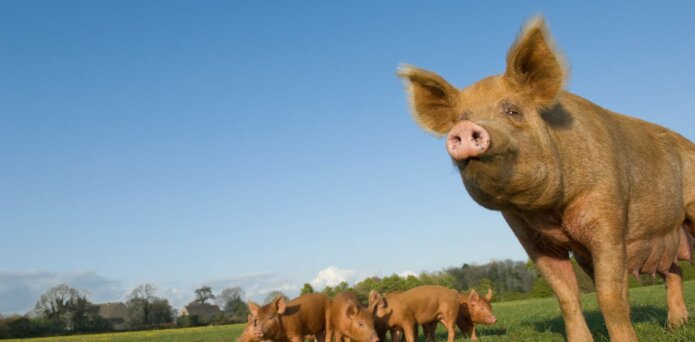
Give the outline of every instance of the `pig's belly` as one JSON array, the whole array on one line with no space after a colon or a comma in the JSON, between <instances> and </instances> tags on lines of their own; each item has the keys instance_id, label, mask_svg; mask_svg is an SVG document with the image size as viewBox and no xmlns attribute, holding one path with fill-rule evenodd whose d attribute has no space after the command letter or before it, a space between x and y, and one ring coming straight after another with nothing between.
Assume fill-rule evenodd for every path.
<instances>
[{"instance_id":1,"label":"pig's belly","mask_svg":"<svg viewBox=\"0 0 695 342\"><path fill-rule=\"evenodd\" d=\"M693 236L682 225L677 228L664 231L656 231L655 234L643 234L639 237L628 238L627 244L628 270L633 273L644 273L653 275L659 273L664 275L668 274L672 264L680 260L691 260Z\"/></svg>"}]
</instances>

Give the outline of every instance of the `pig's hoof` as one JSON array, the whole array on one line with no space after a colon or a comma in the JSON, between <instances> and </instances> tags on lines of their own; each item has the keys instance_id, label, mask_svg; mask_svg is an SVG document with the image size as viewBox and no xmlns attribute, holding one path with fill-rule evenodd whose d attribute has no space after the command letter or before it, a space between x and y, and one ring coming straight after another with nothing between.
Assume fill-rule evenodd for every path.
<instances>
[{"instance_id":1,"label":"pig's hoof","mask_svg":"<svg viewBox=\"0 0 695 342\"><path fill-rule=\"evenodd\" d=\"M669 313L668 316L667 327L671 330L679 328L688 321L688 316L687 312L683 314L673 314Z\"/></svg>"}]
</instances>

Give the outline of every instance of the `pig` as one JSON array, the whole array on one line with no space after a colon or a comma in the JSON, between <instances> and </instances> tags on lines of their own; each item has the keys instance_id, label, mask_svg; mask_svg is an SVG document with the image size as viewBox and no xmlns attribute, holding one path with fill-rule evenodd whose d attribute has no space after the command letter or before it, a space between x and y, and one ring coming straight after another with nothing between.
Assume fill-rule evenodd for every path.
<instances>
[{"instance_id":1,"label":"pig","mask_svg":"<svg viewBox=\"0 0 695 342\"><path fill-rule=\"evenodd\" d=\"M628 299L628 274L634 273L658 274L665 279L668 305L667 324L670 329L682 326L688 318L682 287L682 273L677 260L692 260L693 238L695 231L695 145L684 137L664 127L610 111L563 89L569 75L563 59L556 49L544 19L538 16L527 23L507 53L505 73L485 78L463 89L458 89L435 73L407 65L401 67L397 73L405 82L415 120L425 130L436 135L446 135L445 145L469 195L481 206L500 212L543 277L550 285L560 305L568 341L589 341L593 339L582 312L578 283L569 257L571 253L582 268L594 281L598 303L612 341L637 341L631 321Z\"/></svg>"},{"instance_id":2,"label":"pig","mask_svg":"<svg viewBox=\"0 0 695 342\"><path fill-rule=\"evenodd\" d=\"M469 336L473 341L477 340L475 328L475 324L495 324L497 320L492 311L491 301L492 299L492 290L488 289L486 296L482 297L473 288L468 295L464 294L457 294L459 299L460 309L456 324L459 328L462 334ZM435 334L437 323L436 321L431 323L423 325L423 331L427 342L431 342L435 341Z\"/></svg>"},{"instance_id":3,"label":"pig","mask_svg":"<svg viewBox=\"0 0 695 342\"><path fill-rule=\"evenodd\" d=\"M380 340L374 328L374 323L373 312L362 306L354 293L347 291L339 294L334 298L330 313L330 321L336 342L343 342L346 338L351 341L366 342L379 342Z\"/></svg>"},{"instance_id":4,"label":"pig","mask_svg":"<svg viewBox=\"0 0 695 342\"><path fill-rule=\"evenodd\" d=\"M386 341L386 333L390 331L391 337L391 341L399 341L402 336L402 329L396 326L392 327L388 327L387 320L376 317L376 309L372 308L375 314L374 324L377 334L381 341ZM403 292L401 291L396 291L383 294L384 301L389 302L391 298ZM374 305L374 300L372 300L372 305Z\"/></svg>"},{"instance_id":5,"label":"pig","mask_svg":"<svg viewBox=\"0 0 695 342\"><path fill-rule=\"evenodd\" d=\"M454 342L456 322L459 312L458 293L442 286L427 285L417 287L401 293L392 294L386 298L373 289L369 295L369 307L373 308L378 326L383 326L392 331L392 339L396 339L393 332L399 328L403 330L403 336L407 342L417 342L417 325L440 321L448 330L448 342Z\"/></svg>"},{"instance_id":6,"label":"pig","mask_svg":"<svg viewBox=\"0 0 695 342\"><path fill-rule=\"evenodd\" d=\"M332 301L323 294L305 294L287 302L283 296L278 296L268 305L260 306L252 302L248 304L249 311L248 324L237 342L285 341L298 342L307 339L315 339L320 342L325 342L325 336L331 336L332 332L330 325L330 312Z\"/></svg>"}]
</instances>

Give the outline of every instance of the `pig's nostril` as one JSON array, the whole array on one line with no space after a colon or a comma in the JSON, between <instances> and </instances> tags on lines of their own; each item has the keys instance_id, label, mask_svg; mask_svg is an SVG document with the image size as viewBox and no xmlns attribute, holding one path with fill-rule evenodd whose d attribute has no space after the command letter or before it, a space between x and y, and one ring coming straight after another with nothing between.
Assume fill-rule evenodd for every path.
<instances>
[{"instance_id":1,"label":"pig's nostril","mask_svg":"<svg viewBox=\"0 0 695 342\"><path fill-rule=\"evenodd\" d=\"M481 137L481 133L478 131L473 131L472 136L474 138L472 139L476 141L480 139Z\"/></svg>"},{"instance_id":2,"label":"pig's nostril","mask_svg":"<svg viewBox=\"0 0 695 342\"><path fill-rule=\"evenodd\" d=\"M450 136L449 137L447 143L449 149L454 150L463 143L460 135L452 135Z\"/></svg>"}]
</instances>

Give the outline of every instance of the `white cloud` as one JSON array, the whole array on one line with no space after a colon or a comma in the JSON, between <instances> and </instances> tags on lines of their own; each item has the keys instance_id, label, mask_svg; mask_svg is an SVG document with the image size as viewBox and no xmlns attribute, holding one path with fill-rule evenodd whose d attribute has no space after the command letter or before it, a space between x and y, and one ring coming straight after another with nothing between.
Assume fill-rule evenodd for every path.
<instances>
[{"instance_id":1,"label":"white cloud","mask_svg":"<svg viewBox=\"0 0 695 342\"><path fill-rule=\"evenodd\" d=\"M330 266L319 271L317 275L310 283L315 289L320 290L328 286L332 287L337 285L344 281L350 283L354 283L358 279L358 275L356 271L348 269L341 269L335 266Z\"/></svg>"},{"instance_id":2,"label":"white cloud","mask_svg":"<svg viewBox=\"0 0 695 342\"><path fill-rule=\"evenodd\" d=\"M409 270L407 270L400 273L398 273L398 276L402 278L407 278L407 277L412 275L417 277L418 275L416 273Z\"/></svg>"}]
</instances>

